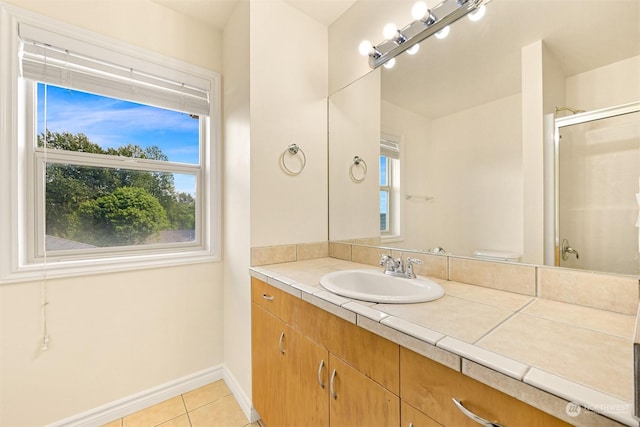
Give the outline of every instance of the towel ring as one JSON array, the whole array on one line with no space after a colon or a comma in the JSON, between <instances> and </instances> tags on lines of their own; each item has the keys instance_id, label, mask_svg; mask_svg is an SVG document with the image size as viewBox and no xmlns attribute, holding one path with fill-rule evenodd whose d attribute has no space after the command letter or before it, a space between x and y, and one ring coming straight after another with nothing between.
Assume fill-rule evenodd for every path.
<instances>
[{"instance_id":1,"label":"towel ring","mask_svg":"<svg viewBox=\"0 0 640 427\"><path fill-rule=\"evenodd\" d=\"M280 162L281 166L286 173L293 176L299 175L304 169L306 165L306 156L303 150L296 144L290 144L287 148L280 156ZM300 165L299 170L292 170L286 165L285 158L286 155L298 157L298 152L302 156L299 156L301 164Z\"/></svg>"},{"instance_id":2,"label":"towel ring","mask_svg":"<svg viewBox=\"0 0 640 427\"><path fill-rule=\"evenodd\" d=\"M353 159L352 163L349 169L349 173L350 177L354 182L359 183L363 182L366 177L367 173L367 165L365 161L360 157L356 155ZM354 173L354 168L359 165L362 169L362 176L359 178L356 177Z\"/></svg>"}]
</instances>

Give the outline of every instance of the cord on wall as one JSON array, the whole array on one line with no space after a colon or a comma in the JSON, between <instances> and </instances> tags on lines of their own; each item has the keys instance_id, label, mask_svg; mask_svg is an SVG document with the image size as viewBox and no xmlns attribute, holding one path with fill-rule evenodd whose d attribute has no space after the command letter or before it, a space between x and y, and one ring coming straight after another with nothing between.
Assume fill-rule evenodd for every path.
<instances>
[{"instance_id":1,"label":"cord on wall","mask_svg":"<svg viewBox=\"0 0 640 427\"><path fill-rule=\"evenodd\" d=\"M43 352L48 350L50 339L48 331L48 304L49 306L47 287L47 259L46 236L46 215L42 215L42 220L44 223L42 229L44 232L43 247L43 276L41 293L42 291L42 341L40 349ZM44 170L42 176L43 181L42 204L46 212L46 185L48 141L47 140L47 89L48 85L44 84L44 89L43 121L44 135L43 145L44 153ZM46 49L45 51L45 67L46 65Z\"/></svg>"}]
</instances>

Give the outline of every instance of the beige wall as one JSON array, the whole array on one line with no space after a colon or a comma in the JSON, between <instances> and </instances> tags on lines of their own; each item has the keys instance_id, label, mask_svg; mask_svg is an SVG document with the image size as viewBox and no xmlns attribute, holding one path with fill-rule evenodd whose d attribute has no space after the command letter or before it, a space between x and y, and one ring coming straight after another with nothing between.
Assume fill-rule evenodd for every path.
<instances>
[{"instance_id":1,"label":"beige wall","mask_svg":"<svg viewBox=\"0 0 640 427\"><path fill-rule=\"evenodd\" d=\"M566 83L566 95L567 103L573 107L587 111L615 106L637 101L640 99L640 55L567 78Z\"/></svg>"},{"instance_id":2,"label":"beige wall","mask_svg":"<svg viewBox=\"0 0 640 427\"><path fill-rule=\"evenodd\" d=\"M400 199L402 223L402 241L399 243L400 247L424 250L434 246L429 238L430 222L427 218L432 205L431 201L419 199L419 197L431 196L434 188L433 183L429 181L428 174L433 160L430 155L430 148L432 140L430 137L431 121L422 116L387 102L383 101L381 105L382 113L381 119L383 132L401 138L401 190ZM410 200L405 199L406 194L412 196Z\"/></svg>"},{"instance_id":3,"label":"beige wall","mask_svg":"<svg viewBox=\"0 0 640 427\"><path fill-rule=\"evenodd\" d=\"M149 0L83 0L3 0L9 3L45 16L128 43L217 72L221 72L222 66L221 45L223 36L218 32L195 20L188 18Z\"/></svg>"},{"instance_id":4,"label":"beige wall","mask_svg":"<svg viewBox=\"0 0 640 427\"><path fill-rule=\"evenodd\" d=\"M381 114L380 101L380 72L375 70L329 98L329 155L330 203L329 210L330 226L330 240L340 240L373 237L379 235L380 219L378 214L379 200L379 164L380 118ZM354 182L348 174L352 166L355 178L361 179L363 171L360 166L353 166L353 159L357 154L367 163L367 175L362 182Z\"/></svg>"},{"instance_id":5,"label":"beige wall","mask_svg":"<svg viewBox=\"0 0 640 427\"><path fill-rule=\"evenodd\" d=\"M522 220L523 216L521 123L520 110L521 96L518 94L434 120L431 124L431 139L428 164L430 191L434 199L429 205L427 218L430 226L428 246L441 246L450 252L463 255L471 255L475 249L487 249L523 253Z\"/></svg>"},{"instance_id":6,"label":"beige wall","mask_svg":"<svg viewBox=\"0 0 640 427\"><path fill-rule=\"evenodd\" d=\"M246 406L250 406L251 398L250 341L250 281L248 268L250 261L250 206L251 148L250 144L249 29L249 2L239 2L228 22L223 35L224 91L224 189L224 230L223 243L225 260L224 265L224 353L225 365L242 389L235 397L240 401L245 399Z\"/></svg>"},{"instance_id":7,"label":"beige wall","mask_svg":"<svg viewBox=\"0 0 640 427\"><path fill-rule=\"evenodd\" d=\"M193 265L51 280L47 285L49 295L48 324L51 343L46 353L39 350L42 337L42 285L38 282L0 285L0 426L35 427L58 421L223 363L223 342L222 263L205 263ZM215 71L221 70L221 34L149 1L56 1L10 0L17 6Z\"/></svg>"},{"instance_id":8,"label":"beige wall","mask_svg":"<svg viewBox=\"0 0 640 427\"><path fill-rule=\"evenodd\" d=\"M327 27L282 1L251 2L250 60L251 114L251 246L262 246L323 241L327 239L327 105ZM291 176L280 170L279 157L291 143L298 144L306 154L306 167L298 176Z\"/></svg>"},{"instance_id":9,"label":"beige wall","mask_svg":"<svg viewBox=\"0 0 640 427\"><path fill-rule=\"evenodd\" d=\"M224 31L225 107L225 276L224 298L225 303L224 350L226 367L241 389L235 396L247 400L251 397L250 284L248 271L250 247L321 241L327 240L326 104L327 90L327 28L282 1L240 2ZM298 144L305 152L307 160L305 169L297 176L289 176L280 169L279 156L292 143Z\"/></svg>"}]
</instances>

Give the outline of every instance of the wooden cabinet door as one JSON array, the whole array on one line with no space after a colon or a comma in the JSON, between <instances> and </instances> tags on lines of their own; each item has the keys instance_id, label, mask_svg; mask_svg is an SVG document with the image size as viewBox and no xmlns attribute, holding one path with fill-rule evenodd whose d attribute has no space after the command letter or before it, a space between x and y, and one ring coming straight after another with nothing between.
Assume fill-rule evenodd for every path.
<instances>
[{"instance_id":1,"label":"wooden cabinet door","mask_svg":"<svg viewBox=\"0 0 640 427\"><path fill-rule=\"evenodd\" d=\"M299 426L328 427L329 421L328 392L328 352L324 348L301 335L280 320L253 303L252 308L252 368L253 402L266 427L295 427Z\"/></svg>"},{"instance_id":2,"label":"wooden cabinet door","mask_svg":"<svg viewBox=\"0 0 640 427\"><path fill-rule=\"evenodd\" d=\"M323 347L296 332L292 332L287 345L287 376L286 380L287 398L286 404L287 420L287 426L295 427L299 426L320 427L329 427L329 403L328 399L329 379L329 355L327 350Z\"/></svg>"},{"instance_id":3,"label":"wooden cabinet door","mask_svg":"<svg viewBox=\"0 0 640 427\"><path fill-rule=\"evenodd\" d=\"M330 427L374 426L379 427L398 427L400 420L400 402L397 396L345 363L334 355L330 354L330 405Z\"/></svg>"},{"instance_id":4,"label":"wooden cabinet door","mask_svg":"<svg viewBox=\"0 0 640 427\"><path fill-rule=\"evenodd\" d=\"M284 323L256 305L252 303L252 385L253 403L255 408L267 426L287 426L286 411L283 407L286 401L288 393L285 386L287 369L286 350L283 354L278 345L286 345L285 341L289 330ZM284 337L280 344L280 336Z\"/></svg>"},{"instance_id":5,"label":"wooden cabinet door","mask_svg":"<svg viewBox=\"0 0 640 427\"><path fill-rule=\"evenodd\" d=\"M408 403L446 427L478 427L477 423L463 414L453 403L452 397L462 401L466 408L477 415L491 422L496 422L505 427L523 426L532 427L569 427L567 423L523 402L436 362L404 348L401 348L400 356L401 366L401 398Z\"/></svg>"},{"instance_id":6,"label":"wooden cabinet door","mask_svg":"<svg viewBox=\"0 0 640 427\"><path fill-rule=\"evenodd\" d=\"M442 427L441 425L432 419L403 401L401 403L401 427Z\"/></svg>"}]
</instances>

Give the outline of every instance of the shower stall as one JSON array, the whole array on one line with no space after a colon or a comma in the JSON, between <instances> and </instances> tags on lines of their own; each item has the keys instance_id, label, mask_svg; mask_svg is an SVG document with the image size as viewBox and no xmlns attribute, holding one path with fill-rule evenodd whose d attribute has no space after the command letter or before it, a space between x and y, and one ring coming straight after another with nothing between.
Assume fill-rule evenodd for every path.
<instances>
[{"instance_id":1,"label":"shower stall","mask_svg":"<svg viewBox=\"0 0 640 427\"><path fill-rule=\"evenodd\" d=\"M640 274L640 254L639 250L640 230L640 102L589 112L583 112L554 119L554 178L553 183L554 201L553 265L566 267L624 274ZM547 263L551 264L551 257L547 255Z\"/></svg>"}]
</instances>

